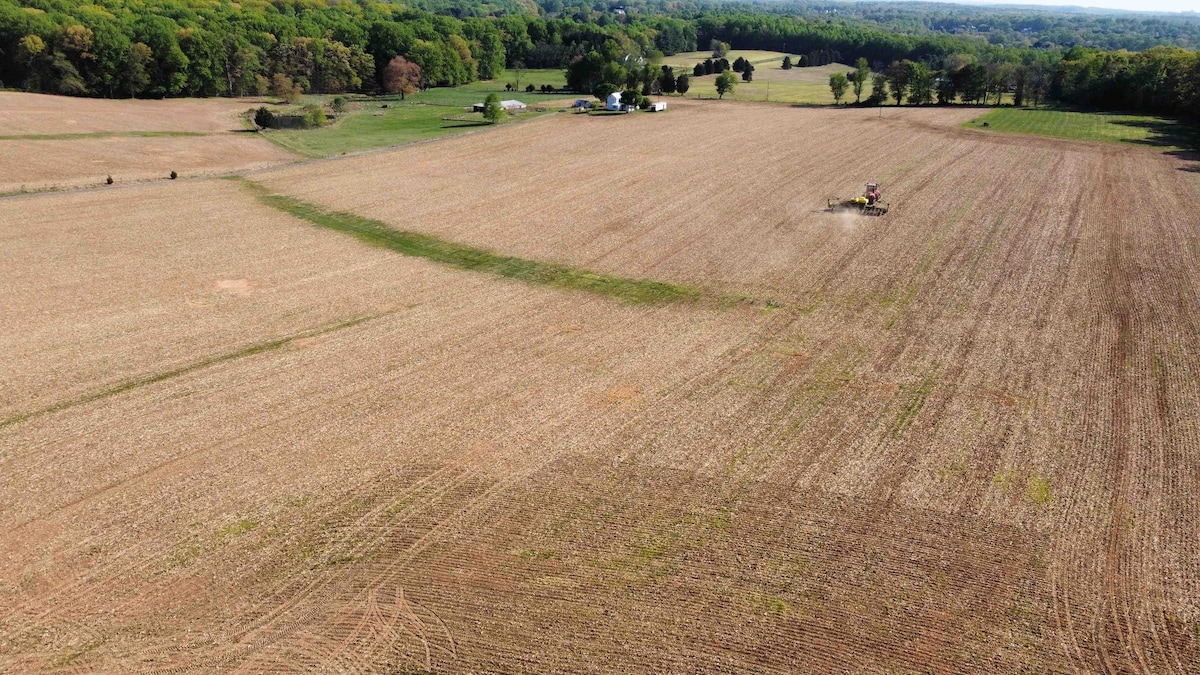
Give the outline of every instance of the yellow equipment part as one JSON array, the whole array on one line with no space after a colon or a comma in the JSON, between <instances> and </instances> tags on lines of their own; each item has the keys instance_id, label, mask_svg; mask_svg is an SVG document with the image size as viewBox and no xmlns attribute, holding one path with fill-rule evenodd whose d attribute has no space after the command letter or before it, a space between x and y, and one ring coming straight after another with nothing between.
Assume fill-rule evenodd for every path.
<instances>
[{"instance_id":1,"label":"yellow equipment part","mask_svg":"<svg viewBox=\"0 0 1200 675\"><path fill-rule=\"evenodd\" d=\"M868 201L866 197L859 196L850 201L854 202L852 203L861 204L866 204Z\"/></svg>"}]
</instances>

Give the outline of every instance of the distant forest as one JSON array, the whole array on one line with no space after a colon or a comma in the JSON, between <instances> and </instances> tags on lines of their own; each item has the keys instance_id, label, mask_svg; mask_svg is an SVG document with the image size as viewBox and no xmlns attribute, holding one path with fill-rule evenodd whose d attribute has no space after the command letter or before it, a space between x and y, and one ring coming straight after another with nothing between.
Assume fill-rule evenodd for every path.
<instances>
[{"instance_id":1,"label":"distant forest","mask_svg":"<svg viewBox=\"0 0 1200 675\"><path fill-rule=\"evenodd\" d=\"M906 62L930 81L941 103L979 101L979 91L1021 91L1021 99L1200 118L1200 60L1193 49L1200 43L1200 16L1053 12L921 3L858 3L812 2L729 3L683 0L639 0L584 3L567 0L418 0L408 5L346 0L5 0L0 0L0 86L61 94L112 97L231 96L267 93L283 76L301 91L314 93L377 92L386 85L388 65L401 56L422 87L451 86L499 76L506 67L594 69L587 78L568 78L574 82L624 78L633 83L656 69L663 56L726 43L734 49L766 49L813 56L812 62L865 58L877 72Z\"/></svg>"}]
</instances>

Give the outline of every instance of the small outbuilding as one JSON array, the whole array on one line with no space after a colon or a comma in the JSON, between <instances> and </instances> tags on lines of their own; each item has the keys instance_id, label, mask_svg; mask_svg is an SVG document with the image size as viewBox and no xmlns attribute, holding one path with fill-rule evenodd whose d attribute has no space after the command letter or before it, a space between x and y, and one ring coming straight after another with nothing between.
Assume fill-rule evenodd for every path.
<instances>
[{"instance_id":1,"label":"small outbuilding","mask_svg":"<svg viewBox=\"0 0 1200 675\"><path fill-rule=\"evenodd\" d=\"M526 104L517 100L504 100L500 102L502 109L508 112L524 112L527 108ZM472 107L472 112L483 112L485 108L485 103L475 103Z\"/></svg>"},{"instance_id":2,"label":"small outbuilding","mask_svg":"<svg viewBox=\"0 0 1200 675\"><path fill-rule=\"evenodd\" d=\"M607 97L605 109L611 111L622 111L621 96L621 92L613 92Z\"/></svg>"},{"instance_id":3,"label":"small outbuilding","mask_svg":"<svg viewBox=\"0 0 1200 675\"><path fill-rule=\"evenodd\" d=\"M576 99L573 105L573 108L580 109L589 109L591 106L591 101L587 99Z\"/></svg>"},{"instance_id":4,"label":"small outbuilding","mask_svg":"<svg viewBox=\"0 0 1200 675\"><path fill-rule=\"evenodd\" d=\"M652 104L650 110L654 112L665 111L667 107L667 103L663 101L659 101Z\"/></svg>"}]
</instances>

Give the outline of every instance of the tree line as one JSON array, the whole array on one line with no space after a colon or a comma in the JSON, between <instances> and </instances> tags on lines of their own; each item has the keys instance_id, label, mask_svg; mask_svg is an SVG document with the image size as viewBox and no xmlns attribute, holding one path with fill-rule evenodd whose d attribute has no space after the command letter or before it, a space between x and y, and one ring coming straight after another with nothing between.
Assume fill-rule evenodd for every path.
<instances>
[{"instance_id":1,"label":"tree line","mask_svg":"<svg viewBox=\"0 0 1200 675\"><path fill-rule=\"evenodd\" d=\"M1059 58L1022 61L982 61L973 55L958 53L936 60L915 61L902 59L881 67L872 75L866 59L860 57L855 71L830 76L830 88L838 103L852 86L856 95L855 102L879 105L890 99L897 104L1000 104L1008 94L1013 105L1020 106L1051 101L1085 107L1113 110L1138 111L1200 119L1200 54L1176 47L1156 47L1143 52L1109 52L1095 49L1073 48ZM865 77L872 77L872 94L865 102L859 99Z\"/></svg>"},{"instance_id":2,"label":"tree line","mask_svg":"<svg viewBox=\"0 0 1200 675\"><path fill-rule=\"evenodd\" d=\"M843 16L821 21L783 13L779 7L713 3L706 0L638 0L628 3L571 4L550 0L535 4L429 0L423 9L399 5L301 0L215 0L211 3L158 0L0 0L0 85L54 93L113 97L230 96L286 91L319 93L408 91L498 77L505 67L565 68L571 89L593 93L600 84L646 92L670 90L661 71L662 56L716 45L711 71L706 61L702 75L740 72L743 79L753 79L753 70L731 68L720 49L763 49L799 54L798 67L865 59L875 72L893 71L889 93L909 102L944 101L988 102L1008 93L1021 99L1200 117L1200 64L1194 51L1162 45L1136 53L1075 46L1069 49L995 45L985 40L936 32L900 33ZM487 16L472 16L461 8L474 7Z\"/></svg>"}]
</instances>

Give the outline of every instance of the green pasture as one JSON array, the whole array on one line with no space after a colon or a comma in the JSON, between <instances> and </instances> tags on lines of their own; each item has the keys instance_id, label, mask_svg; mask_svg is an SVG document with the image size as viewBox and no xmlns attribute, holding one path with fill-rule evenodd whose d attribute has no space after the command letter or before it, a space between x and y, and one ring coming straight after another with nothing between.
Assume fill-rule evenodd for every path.
<instances>
[{"instance_id":1,"label":"green pasture","mask_svg":"<svg viewBox=\"0 0 1200 675\"><path fill-rule=\"evenodd\" d=\"M740 57L750 61L757 67L765 63L772 62L781 63L786 54L782 52L759 50L742 50L732 49L725 56L731 63ZM695 65L713 57L711 51L696 51L677 54L663 58L663 63L679 69L686 68L690 71ZM796 61L799 57L793 53L792 60Z\"/></svg>"},{"instance_id":2,"label":"green pasture","mask_svg":"<svg viewBox=\"0 0 1200 675\"><path fill-rule=\"evenodd\" d=\"M1151 116L1101 112L1085 112L1053 109L995 108L963 125L981 129L986 122L988 131L993 131L1037 135L1088 141L1135 144L1161 148L1170 151L1185 150L1200 147L1200 138L1195 130L1176 120Z\"/></svg>"},{"instance_id":3,"label":"green pasture","mask_svg":"<svg viewBox=\"0 0 1200 675\"><path fill-rule=\"evenodd\" d=\"M345 96L348 108L328 126L309 130L270 130L263 133L266 138L289 150L306 157L321 157L428 140L487 126L481 114L467 112L466 108L485 99L489 93L498 93L501 97L520 100L530 107L530 112L506 116L504 124L544 114L532 109L546 102L559 103L571 96L505 91L505 83L516 82L516 73L508 70L504 79L476 82L453 88L435 88L401 98L397 95L377 97ZM558 88L564 85L564 73L560 70L527 70L520 75L521 88L527 83L552 85ZM333 96L303 97L300 103L328 103ZM278 112L294 106L275 107Z\"/></svg>"},{"instance_id":4,"label":"green pasture","mask_svg":"<svg viewBox=\"0 0 1200 675\"><path fill-rule=\"evenodd\" d=\"M829 105L835 102L828 83L829 76L836 72L850 72L851 67L837 64L808 68L781 69L781 54L779 59L756 65L751 82L741 81L739 72L734 74L740 77L732 93L726 95L724 99L740 101L763 101L810 105ZM690 98L717 98L715 83L717 74L695 77L688 72L690 87L686 96ZM873 89L868 81L862 90L862 99L866 101ZM851 88L842 99L842 103L854 103L854 96Z\"/></svg>"}]
</instances>

